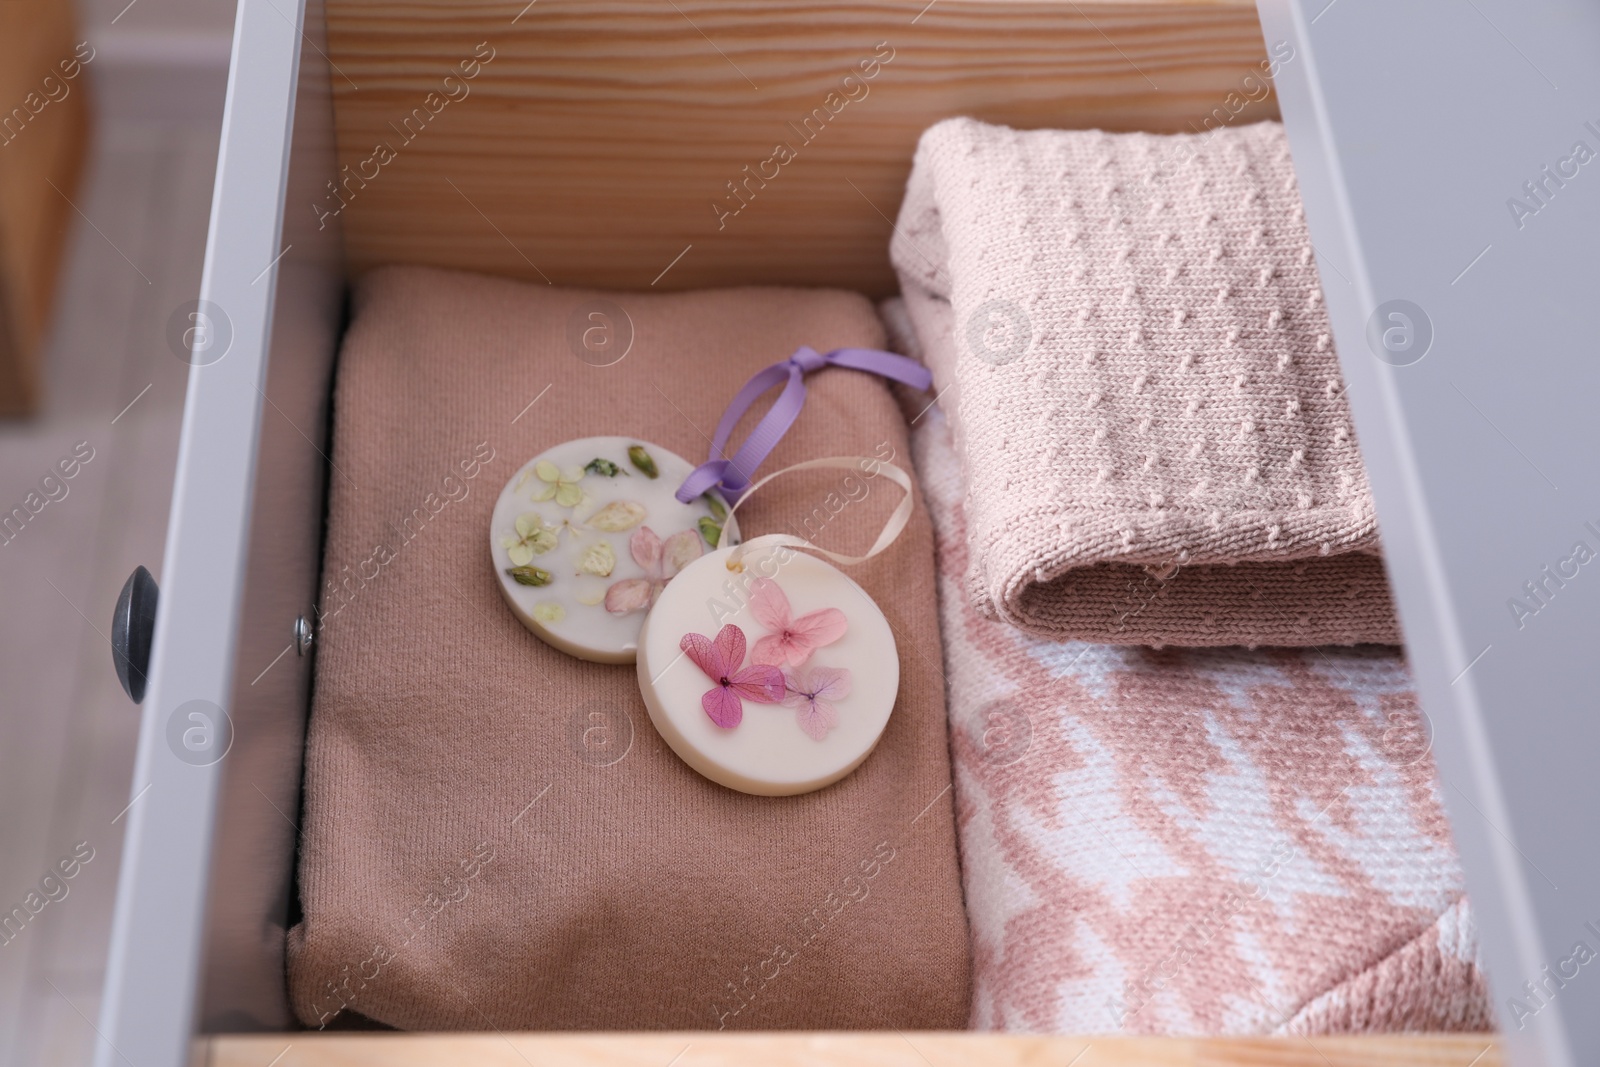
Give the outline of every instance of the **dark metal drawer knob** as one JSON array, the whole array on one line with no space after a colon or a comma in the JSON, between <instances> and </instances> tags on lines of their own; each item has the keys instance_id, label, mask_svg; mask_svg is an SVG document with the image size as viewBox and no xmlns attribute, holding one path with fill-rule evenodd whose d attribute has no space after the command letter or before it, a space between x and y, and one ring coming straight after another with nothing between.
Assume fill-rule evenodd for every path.
<instances>
[{"instance_id":1,"label":"dark metal drawer knob","mask_svg":"<svg viewBox=\"0 0 1600 1067\"><path fill-rule=\"evenodd\" d=\"M115 670L123 689L136 704L141 703L145 693L157 607L158 591L157 582L142 564L130 575L121 592L114 613L111 638Z\"/></svg>"}]
</instances>

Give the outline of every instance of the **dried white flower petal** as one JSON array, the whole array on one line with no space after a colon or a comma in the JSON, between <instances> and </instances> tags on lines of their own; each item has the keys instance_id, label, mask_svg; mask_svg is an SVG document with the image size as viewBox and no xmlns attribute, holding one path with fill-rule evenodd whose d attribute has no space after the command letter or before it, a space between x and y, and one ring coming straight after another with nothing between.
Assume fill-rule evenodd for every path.
<instances>
[{"instance_id":1,"label":"dried white flower petal","mask_svg":"<svg viewBox=\"0 0 1600 1067\"><path fill-rule=\"evenodd\" d=\"M590 518L587 524L593 528L609 532L618 532L630 529L642 523L646 516L646 509L640 504L630 501L616 501L607 505Z\"/></svg>"},{"instance_id":2,"label":"dried white flower petal","mask_svg":"<svg viewBox=\"0 0 1600 1067\"><path fill-rule=\"evenodd\" d=\"M591 546L583 552L578 563L578 570L582 573L603 577L611 576L616 564L616 555L609 543L601 541Z\"/></svg>"}]
</instances>

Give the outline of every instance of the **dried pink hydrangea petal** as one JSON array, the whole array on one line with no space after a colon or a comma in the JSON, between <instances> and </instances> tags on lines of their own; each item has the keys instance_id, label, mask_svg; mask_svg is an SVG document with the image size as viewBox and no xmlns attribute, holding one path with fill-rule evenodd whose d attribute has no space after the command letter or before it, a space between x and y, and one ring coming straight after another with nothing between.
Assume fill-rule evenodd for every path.
<instances>
[{"instance_id":1,"label":"dried pink hydrangea petal","mask_svg":"<svg viewBox=\"0 0 1600 1067\"><path fill-rule=\"evenodd\" d=\"M619 581L609 586L606 592L604 602L605 609L611 614L620 616L646 608L650 605L652 598L652 583L647 580L635 578Z\"/></svg>"}]
</instances>

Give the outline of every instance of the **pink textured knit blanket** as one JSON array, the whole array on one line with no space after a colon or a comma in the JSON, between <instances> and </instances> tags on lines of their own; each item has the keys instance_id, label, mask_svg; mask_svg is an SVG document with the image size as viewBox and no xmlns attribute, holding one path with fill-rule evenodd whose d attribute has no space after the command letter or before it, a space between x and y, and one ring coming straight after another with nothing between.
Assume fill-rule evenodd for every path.
<instances>
[{"instance_id":1,"label":"pink textured knit blanket","mask_svg":"<svg viewBox=\"0 0 1600 1067\"><path fill-rule=\"evenodd\" d=\"M1308 645L1398 641L1368 485L1353 433L1285 138L1276 122L1195 135L1109 134L1097 131L1019 131L954 118L929 128L921 140L891 249L906 303L966 464L971 596L981 612L1042 636L1152 645Z\"/></svg>"},{"instance_id":2,"label":"pink textured knit blanket","mask_svg":"<svg viewBox=\"0 0 1600 1067\"><path fill-rule=\"evenodd\" d=\"M1207 1035L1358 1033L1403 1030L1488 1030L1492 1025L1486 986L1476 962L1476 941L1422 720L1404 661L1394 649L1165 650L1040 640L976 613L963 589L969 543L960 473L948 424L937 407L917 420L912 449L937 536L942 626L963 873L974 951L974 1027L985 1030Z\"/></svg>"}]
</instances>

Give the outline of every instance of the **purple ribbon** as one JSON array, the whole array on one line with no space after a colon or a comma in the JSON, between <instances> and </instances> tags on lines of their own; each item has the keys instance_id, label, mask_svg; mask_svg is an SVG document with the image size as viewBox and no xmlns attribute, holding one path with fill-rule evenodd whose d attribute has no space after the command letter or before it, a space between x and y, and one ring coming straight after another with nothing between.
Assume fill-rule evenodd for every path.
<instances>
[{"instance_id":1,"label":"purple ribbon","mask_svg":"<svg viewBox=\"0 0 1600 1067\"><path fill-rule=\"evenodd\" d=\"M809 347L801 347L789 358L757 372L733 399L718 425L713 440L710 459L692 471L675 494L679 502L688 503L715 487L731 502L737 501L749 486L753 474L799 416L806 397L805 374L830 365L870 372L926 391L931 385L931 373L922 364L903 356L879 350L843 347L821 355ZM762 394L782 381L783 391L731 459L723 458L728 439L741 417Z\"/></svg>"}]
</instances>

